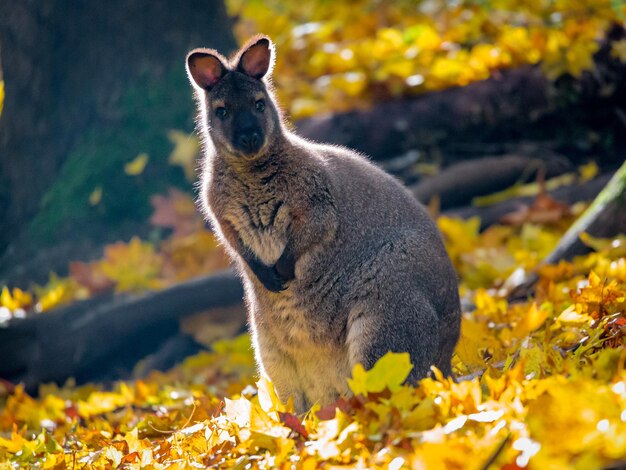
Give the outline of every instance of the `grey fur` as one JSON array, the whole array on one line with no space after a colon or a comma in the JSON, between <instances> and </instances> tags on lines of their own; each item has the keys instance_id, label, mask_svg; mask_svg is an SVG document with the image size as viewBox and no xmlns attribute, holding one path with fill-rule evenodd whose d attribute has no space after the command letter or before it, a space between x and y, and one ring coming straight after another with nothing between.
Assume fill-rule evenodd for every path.
<instances>
[{"instance_id":1,"label":"grey fur","mask_svg":"<svg viewBox=\"0 0 626 470\"><path fill-rule=\"evenodd\" d=\"M408 380L413 383L429 374L431 364L450 375L450 360L459 335L460 311L456 274L446 253L439 232L425 210L400 183L351 149L305 141L285 128L267 81L273 61L273 47L268 38L258 37L250 41L231 62L211 50L200 50L219 59L227 73L213 86L212 80L195 80L197 73L192 70L195 50L188 57L188 72L199 101L201 128L206 141L201 193L202 208L237 266L244 282L250 325L259 371L272 380L282 401L293 397L296 410L302 412L315 403L326 404L349 392L345 381L356 362L370 368L386 351L409 352L414 366ZM235 149L237 113L246 113L258 120L254 127L263 134L261 150L248 155ZM239 62L247 52L252 59L270 54L265 78L249 77ZM215 111L220 105L232 110L232 122L215 118ZM263 95L267 103L264 113L248 110ZM209 82L211 89L200 87ZM258 75L258 59L254 71Z\"/></svg>"}]
</instances>

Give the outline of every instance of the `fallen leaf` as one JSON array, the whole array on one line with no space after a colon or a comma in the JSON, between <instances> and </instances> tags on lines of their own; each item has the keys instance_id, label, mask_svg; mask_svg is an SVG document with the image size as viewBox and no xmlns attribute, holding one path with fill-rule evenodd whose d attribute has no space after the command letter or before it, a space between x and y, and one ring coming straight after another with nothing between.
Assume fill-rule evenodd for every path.
<instances>
[{"instance_id":1,"label":"fallen leaf","mask_svg":"<svg viewBox=\"0 0 626 470\"><path fill-rule=\"evenodd\" d=\"M154 195L150 198L154 211L150 218L150 224L160 227L173 228L175 236L183 236L191 234L203 227L203 221L191 197L179 190L171 187L168 192L168 196Z\"/></svg>"},{"instance_id":2,"label":"fallen leaf","mask_svg":"<svg viewBox=\"0 0 626 470\"><path fill-rule=\"evenodd\" d=\"M140 153L136 158L129 162L125 164L124 169L125 173L132 176L136 176L142 174L149 160L149 156L145 153Z\"/></svg>"},{"instance_id":3,"label":"fallen leaf","mask_svg":"<svg viewBox=\"0 0 626 470\"><path fill-rule=\"evenodd\" d=\"M89 198L89 202L91 206L95 206L99 204L102 200L103 191L101 186L97 186L90 194Z\"/></svg>"},{"instance_id":4,"label":"fallen leaf","mask_svg":"<svg viewBox=\"0 0 626 470\"><path fill-rule=\"evenodd\" d=\"M160 288L162 284L160 277L163 261L162 255L156 253L154 247L150 244L142 241L137 237L133 237L129 243L119 242L105 247L105 256L103 260L94 264L94 271L114 281L116 292L135 291Z\"/></svg>"},{"instance_id":5,"label":"fallen leaf","mask_svg":"<svg viewBox=\"0 0 626 470\"><path fill-rule=\"evenodd\" d=\"M302 437L306 438L310 435L303 425L299 418L295 415L291 413L285 412L279 412L280 420L284 425L296 432L300 434Z\"/></svg>"},{"instance_id":6,"label":"fallen leaf","mask_svg":"<svg viewBox=\"0 0 626 470\"><path fill-rule=\"evenodd\" d=\"M183 168L187 181L194 182L196 179L196 160L200 151L200 145L196 136L192 134L188 134L178 130L169 130L167 134L169 141L174 144L174 148L169 156L168 161L170 165L177 165Z\"/></svg>"},{"instance_id":7,"label":"fallen leaf","mask_svg":"<svg viewBox=\"0 0 626 470\"><path fill-rule=\"evenodd\" d=\"M366 395L373 392L374 393L381 392L387 388L392 391L397 390L405 380L413 367L410 361L409 353L396 353L388 352L379 359L371 370L366 371L361 364L356 364L353 369L352 374L352 378L348 380L348 384L353 393L357 395Z\"/></svg>"},{"instance_id":8,"label":"fallen leaf","mask_svg":"<svg viewBox=\"0 0 626 470\"><path fill-rule=\"evenodd\" d=\"M513 212L501 217L500 222L506 224L520 226L526 223L541 224L547 224L560 222L565 217L570 214L570 206L556 200L546 193L543 192L538 195L530 206L525 205L520 207L517 211Z\"/></svg>"},{"instance_id":9,"label":"fallen leaf","mask_svg":"<svg viewBox=\"0 0 626 470\"><path fill-rule=\"evenodd\" d=\"M74 279L78 284L88 289L91 295L102 293L108 291L114 287L114 281L105 275L98 267L98 263L71 262L69 266L70 273L70 277Z\"/></svg>"}]
</instances>

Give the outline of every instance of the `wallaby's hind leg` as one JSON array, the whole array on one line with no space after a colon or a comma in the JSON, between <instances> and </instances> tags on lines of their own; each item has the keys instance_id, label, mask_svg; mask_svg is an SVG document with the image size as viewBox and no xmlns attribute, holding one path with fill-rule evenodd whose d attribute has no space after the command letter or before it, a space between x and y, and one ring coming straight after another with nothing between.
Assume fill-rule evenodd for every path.
<instances>
[{"instance_id":1,"label":"wallaby's hind leg","mask_svg":"<svg viewBox=\"0 0 626 470\"><path fill-rule=\"evenodd\" d=\"M361 362L367 368L371 368L378 359L390 350L409 353L413 367L408 380L414 383L429 374L433 365L447 375L451 373L451 355L458 336L458 294L456 290L455 274L444 252L441 259L435 259L427 249L428 245L418 233L409 232L401 236L390 239L369 262L361 266L358 277L364 281L354 284L353 293L356 301L348 314L347 341L351 365Z\"/></svg>"},{"instance_id":2,"label":"wallaby's hind leg","mask_svg":"<svg viewBox=\"0 0 626 470\"><path fill-rule=\"evenodd\" d=\"M440 328L439 319L434 310L426 300L415 301L415 293L403 293L406 298L385 307L385 311L373 311L369 305L367 309L354 308L350 314L347 342L351 366L360 363L367 369L371 368L379 358L388 352L408 352L413 367L407 381L412 384L429 375L431 366L435 365L446 375L450 374L449 358L441 358L440 353Z\"/></svg>"}]
</instances>

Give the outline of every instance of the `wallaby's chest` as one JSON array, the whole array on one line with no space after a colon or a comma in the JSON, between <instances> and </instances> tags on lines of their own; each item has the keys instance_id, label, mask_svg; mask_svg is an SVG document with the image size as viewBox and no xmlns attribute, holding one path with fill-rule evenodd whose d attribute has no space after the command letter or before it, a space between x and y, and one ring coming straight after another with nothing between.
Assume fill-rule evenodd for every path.
<instances>
[{"instance_id":1,"label":"wallaby's chest","mask_svg":"<svg viewBox=\"0 0 626 470\"><path fill-rule=\"evenodd\" d=\"M316 357L323 353L333 355L340 346L330 322L323 321L309 309L299 294L288 289L277 295L264 295L256 297L257 307L253 313L257 324L257 332L273 338L271 347L288 356L296 363L309 360L312 354Z\"/></svg>"},{"instance_id":2,"label":"wallaby's chest","mask_svg":"<svg viewBox=\"0 0 626 470\"><path fill-rule=\"evenodd\" d=\"M285 234L290 220L290 207L286 191L279 178L272 178L272 184L268 184L266 177L262 174L244 182L233 179L231 183L219 189L221 193L219 199L222 205L221 218L232 225L244 245L253 252L260 260L269 265L274 264L283 251L285 242Z\"/></svg>"}]
</instances>

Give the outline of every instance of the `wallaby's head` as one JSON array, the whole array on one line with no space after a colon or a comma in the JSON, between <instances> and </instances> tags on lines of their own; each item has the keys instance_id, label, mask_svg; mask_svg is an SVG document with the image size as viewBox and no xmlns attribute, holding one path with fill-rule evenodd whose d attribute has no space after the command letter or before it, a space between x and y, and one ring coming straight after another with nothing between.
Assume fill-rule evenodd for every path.
<instances>
[{"instance_id":1,"label":"wallaby's head","mask_svg":"<svg viewBox=\"0 0 626 470\"><path fill-rule=\"evenodd\" d=\"M187 57L187 73L192 84L200 97L201 117L217 150L235 158L253 159L264 152L270 143L280 132L280 118L271 93L267 87L274 61L274 46L269 38L262 36L253 37L230 61L214 50L201 48L191 51Z\"/></svg>"}]
</instances>

